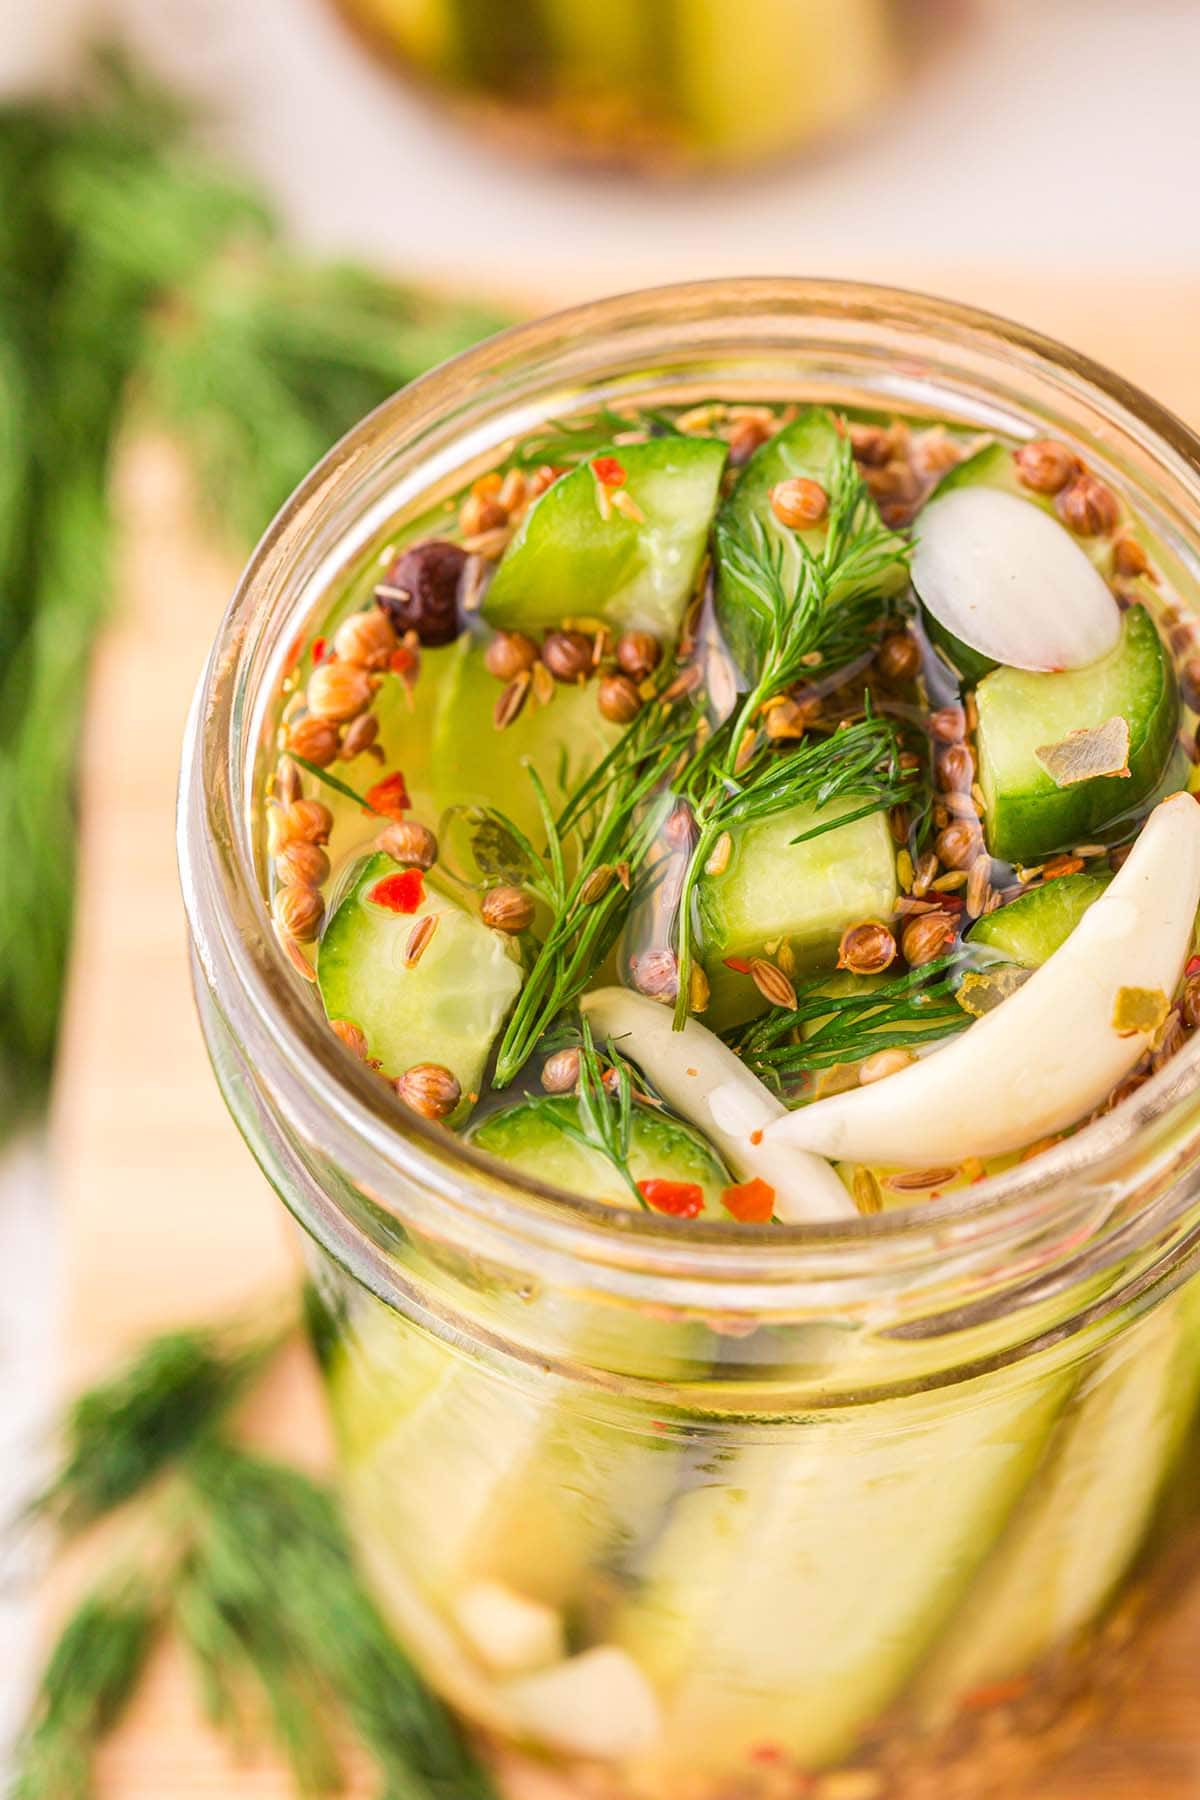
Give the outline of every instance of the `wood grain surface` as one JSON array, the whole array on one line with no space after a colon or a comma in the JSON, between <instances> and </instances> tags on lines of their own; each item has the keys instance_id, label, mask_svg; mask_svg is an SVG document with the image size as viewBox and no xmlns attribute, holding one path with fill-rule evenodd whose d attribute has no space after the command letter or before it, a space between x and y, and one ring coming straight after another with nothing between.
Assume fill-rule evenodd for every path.
<instances>
[{"instance_id":1,"label":"wood grain surface","mask_svg":"<svg viewBox=\"0 0 1200 1800\"><path fill-rule=\"evenodd\" d=\"M72 1381L92 1375L150 1330L245 1302L286 1275L293 1259L280 1208L258 1175L219 1100L193 1015L173 844L173 809L179 747L191 692L237 568L195 518L182 468L168 445L143 438L127 446L118 483L123 529L119 614L98 660L88 723L79 930L56 1124L59 1194L66 1263L66 1365ZM1195 422L1200 422L1200 291L1120 279L1101 292L1068 283L1035 284L959 275L945 290L1026 319L1109 362ZM1200 1794L1200 1593L1163 1633L1144 1681L1051 1782L1038 1783L1038 1800L1179 1800ZM168 1649L102 1759L97 1800L281 1800L291 1790L270 1761L238 1766L198 1720L185 1674ZM261 1439L319 1466L328 1450L311 1373L297 1354L255 1399L253 1421ZM47 1590L47 1630L79 1582L86 1555L59 1571ZM527 1800L548 1800L556 1785L527 1773L512 1785Z\"/></svg>"}]
</instances>

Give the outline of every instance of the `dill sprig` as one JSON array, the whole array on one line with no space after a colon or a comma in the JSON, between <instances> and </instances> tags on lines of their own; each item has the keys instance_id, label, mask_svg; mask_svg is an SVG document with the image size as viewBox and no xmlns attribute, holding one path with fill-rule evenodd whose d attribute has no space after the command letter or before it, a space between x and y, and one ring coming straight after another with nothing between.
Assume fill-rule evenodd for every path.
<instances>
[{"instance_id":1,"label":"dill sprig","mask_svg":"<svg viewBox=\"0 0 1200 1800\"><path fill-rule=\"evenodd\" d=\"M64 1423L65 1461L38 1510L65 1531L119 1511L146 1527L129 1539L143 1548L81 1602L52 1651L14 1758L10 1800L91 1800L92 1755L137 1686L151 1642L160 1629L174 1629L188 1651L208 1718L244 1748L254 1720L264 1714L301 1795L341 1791L340 1758L335 1747L353 1734L376 1762L383 1800L494 1800L494 1789L439 1700L427 1689L360 1582L336 1500L311 1477L229 1441L220 1428L227 1408L248 1388L284 1335L212 1329L169 1333L148 1343L121 1372L77 1400Z\"/></svg>"},{"instance_id":2,"label":"dill sprig","mask_svg":"<svg viewBox=\"0 0 1200 1800\"><path fill-rule=\"evenodd\" d=\"M776 1087L807 1072L862 1060L881 1048L912 1048L953 1034L971 1022L954 998L961 956L949 955L895 977L875 981L845 992L831 991L828 976L818 977L800 987L795 1009L775 1009L758 1019L725 1035L726 1039L752 1070ZM806 1037L802 1028L815 1024Z\"/></svg>"},{"instance_id":3,"label":"dill sprig","mask_svg":"<svg viewBox=\"0 0 1200 1800\"><path fill-rule=\"evenodd\" d=\"M289 759L331 790L357 804L362 810L383 818L389 817L372 804L366 796L359 793L352 785L293 751L288 751Z\"/></svg>"},{"instance_id":4,"label":"dill sprig","mask_svg":"<svg viewBox=\"0 0 1200 1800\"><path fill-rule=\"evenodd\" d=\"M575 1002L616 940L629 907L632 886L673 802L664 787L665 772L695 732L692 709L649 704L554 816L536 769L527 768L537 798L548 847L541 858L512 821L497 813L496 818L530 860L529 887L547 904L551 920L501 1039L496 1055L494 1085L504 1087L515 1077L555 1017Z\"/></svg>"},{"instance_id":5,"label":"dill sprig","mask_svg":"<svg viewBox=\"0 0 1200 1800\"><path fill-rule=\"evenodd\" d=\"M537 1095L529 1103L535 1107L552 1110L555 1126L584 1148L598 1150L606 1157L641 1208L649 1207L629 1164L634 1102L631 1067L610 1042L607 1047L608 1069L597 1050L588 1020L582 1019L577 1100L578 1124L570 1118L559 1100ZM613 1092L605 1085L606 1072L613 1076Z\"/></svg>"}]
</instances>

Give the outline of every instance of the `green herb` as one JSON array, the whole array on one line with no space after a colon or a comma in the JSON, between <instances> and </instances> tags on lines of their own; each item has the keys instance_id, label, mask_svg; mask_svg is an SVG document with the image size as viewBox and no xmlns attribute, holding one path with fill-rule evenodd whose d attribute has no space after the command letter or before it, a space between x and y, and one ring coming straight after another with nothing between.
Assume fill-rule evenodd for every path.
<instances>
[{"instance_id":1,"label":"green herb","mask_svg":"<svg viewBox=\"0 0 1200 1800\"><path fill-rule=\"evenodd\" d=\"M496 814L504 828L533 861L528 884L550 909L551 921L498 1047L494 1081L501 1088L514 1078L556 1016L577 999L616 940L629 907L632 885L673 803L663 784L667 769L695 732L691 708L682 722L677 708L648 704L609 753L572 794L556 819L536 771L529 767L547 839L547 854L540 858L512 821ZM569 871L573 852L576 872Z\"/></svg>"},{"instance_id":2,"label":"green herb","mask_svg":"<svg viewBox=\"0 0 1200 1800\"><path fill-rule=\"evenodd\" d=\"M92 1800L91 1760L96 1747L121 1716L141 1675L154 1637L158 1615L154 1590L140 1575L131 1574L107 1581L87 1595L65 1625L44 1672L30 1720L15 1747L9 1800Z\"/></svg>"},{"instance_id":3,"label":"green herb","mask_svg":"<svg viewBox=\"0 0 1200 1800\"><path fill-rule=\"evenodd\" d=\"M295 484L353 422L416 374L502 322L475 308L425 299L359 269L305 265L284 252L262 196L193 153L184 112L110 55L97 60L88 91L67 107L48 103L0 107L0 584L0 979L0 1132L41 1103L53 1064L74 897L75 773L78 733L92 641L108 610L112 540L109 474L128 403L174 432L199 471L203 501L238 541L252 542Z\"/></svg>"},{"instance_id":4,"label":"green herb","mask_svg":"<svg viewBox=\"0 0 1200 1800\"><path fill-rule=\"evenodd\" d=\"M494 1800L494 1790L440 1702L426 1688L361 1585L335 1499L310 1477L225 1439L219 1428L224 1412L248 1387L283 1334L211 1329L172 1333L150 1342L123 1371L76 1401L64 1424L65 1462L38 1510L69 1531L120 1509L140 1525L141 1556L86 1598L67 1624L46 1666L29 1721L16 1749L11 1800L91 1800L91 1756L133 1692L156 1630L173 1627L188 1652L208 1718L244 1748L254 1719L265 1714L301 1795L341 1791L338 1745L355 1736L375 1762L385 1800Z\"/></svg>"},{"instance_id":5,"label":"green herb","mask_svg":"<svg viewBox=\"0 0 1200 1800\"><path fill-rule=\"evenodd\" d=\"M377 808L364 796L360 794L349 784L307 759L289 750L289 759L310 774L320 782L343 797L355 802L361 809L382 818L389 817Z\"/></svg>"},{"instance_id":6,"label":"green herb","mask_svg":"<svg viewBox=\"0 0 1200 1800\"><path fill-rule=\"evenodd\" d=\"M650 409L641 410L634 416L627 416L605 405L587 415L586 419L578 423L556 420L549 421L547 430L524 441L512 465L524 469L546 464L574 464L599 451L611 448L620 437L650 424L656 436L680 436L679 430L670 415Z\"/></svg>"},{"instance_id":7,"label":"green herb","mask_svg":"<svg viewBox=\"0 0 1200 1800\"><path fill-rule=\"evenodd\" d=\"M913 1047L949 1036L970 1023L954 998L961 957L951 955L891 978L863 983L844 992L831 991L827 977L816 978L799 989L796 1009L775 1009L749 1025L726 1034L726 1039L752 1070L777 1087L802 1074L840 1064L859 1062L880 1049ZM815 1025L806 1036L802 1028Z\"/></svg>"},{"instance_id":8,"label":"green herb","mask_svg":"<svg viewBox=\"0 0 1200 1800\"><path fill-rule=\"evenodd\" d=\"M609 1071L614 1078L615 1093L610 1093L605 1083L606 1067L596 1048L587 1018L582 1019L582 1043L579 1048L578 1125L563 1115L562 1106L554 1106L553 1117L557 1127L586 1149L597 1149L607 1158L640 1207L647 1209L647 1203L629 1164L633 1116L633 1086L630 1066L610 1042L608 1046ZM535 1107L555 1105L548 1099L537 1098L532 1103Z\"/></svg>"}]
</instances>

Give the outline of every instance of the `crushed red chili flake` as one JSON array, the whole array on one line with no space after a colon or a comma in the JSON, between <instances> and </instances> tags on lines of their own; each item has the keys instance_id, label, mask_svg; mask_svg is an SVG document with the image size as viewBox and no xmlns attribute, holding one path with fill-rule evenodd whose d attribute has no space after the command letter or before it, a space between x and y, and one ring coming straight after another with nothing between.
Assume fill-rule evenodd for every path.
<instances>
[{"instance_id":1,"label":"crushed red chili flake","mask_svg":"<svg viewBox=\"0 0 1200 1800\"><path fill-rule=\"evenodd\" d=\"M594 460L591 464L592 471L597 480L607 487L619 487L626 482L626 471L617 459L611 456L602 456Z\"/></svg>"},{"instance_id":2,"label":"crushed red chili flake","mask_svg":"<svg viewBox=\"0 0 1200 1800\"><path fill-rule=\"evenodd\" d=\"M419 909L424 899L422 872L418 869L405 869L384 877L368 891L367 898L373 903L399 914L413 914Z\"/></svg>"},{"instance_id":3,"label":"crushed red chili flake","mask_svg":"<svg viewBox=\"0 0 1200 1800\"><path fill-rule=\"evenodd\" d=\"M746 1182L732 1185L724 1189L721 1196L723 1206L737 1222L761 1224L769 1222L774 1214L775 1190L771 1185L760 1178L753 1178Z\"/></svg>"},{"instance_id":4,"label":"crushed red chili flake","mask_svg":"<svg viewBox=\"0 0 1200 1800\"><path fill-rule=\"evenodd\" d=\"M1190 977L1200 973L1200 954L1190 956L1185 966L1185 976Z\"/></svg>"},{"instance_id":5,"label":"crushed red chili flake","mask_svg":"<svg viewBox=\"0 0 1200 1800\"><path fill-rule=\"evenodd\" d=\"M402 820L405 810L412 807L403 772L394 771L372 786L365 795L368 807L378 813L396 820Z\"/></svg>"},{"instance_id":6,"label":"crushed red chili flake","mask_svg":"<svg viewBox=\"0 0 1200 1800\"><path fill-rule=\"evenodd\" d=\"M698 1183L680 1182L662 1178L651 1178L637 1182L638 1190L651 1208L669 1215L689 1219L697 1217L703 1209L704 1197L702 1187Z\"/></svg>"},{"instance_id":7,"label":"crushed red chili flake","mask_svg":"<svg viewBox=\"0 0 1200 1800\"><path fill-rule=\"evenodd\" d=\"M326 637L320 636L314 640L312 647L312 660L315 665L321 663L324 659L327 647Z\"/></svg>"},{"instance_id":8,"label":"crushed red chili flake","mask_svg":"<svg viewBox=\"0 0 1200 1800\"><path fill-rule=\"evenodd\" d=\"M785 1758L785 1752L780 1745L772 1743L763 1743L753 1747L750 1752L750 1761L760 1765L774 1765L782 1763Z\"/></svg>"},{"instance_id":9,"label":"crushed red chili flake","mask_svg":"<svg viewBox=\"0 0 1200 1800\"><path fill-rule=\"evenodd\" d=\"M418 657L416 651L405 645L400 645L391 654L389 660L389 668L392 673L403 675L410 673L418 666Z\"/></svg>"},{"instance_id":10,"label":"crushed red chili flake","mask_svg":"<svg viewBox=\"0 0 1200 1800\"><path fill-rule=\"evenodd\" d=\"M724 966L739 974L751 974L751 963L746 959L738 957L728 957L722 959Z\"/></svg>"}]
</instances>

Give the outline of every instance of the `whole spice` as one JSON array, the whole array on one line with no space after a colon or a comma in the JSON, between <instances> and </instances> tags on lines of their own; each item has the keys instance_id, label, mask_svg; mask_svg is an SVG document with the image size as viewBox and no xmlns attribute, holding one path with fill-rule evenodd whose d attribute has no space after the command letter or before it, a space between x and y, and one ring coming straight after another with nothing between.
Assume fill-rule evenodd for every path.
<instances>
[{"instance_id":1,"label":"whole spice","mask_svg":"<svg viewBox=\"0 0 1200 1800\"><path fill-rule=\"evenodd\" d=\"M979 853L982 841L978 823L968 818L954 818L938 835L935 842L936 853L944 866L951 870L968 870Z\"/></svg>"},{"instance_id":2,"label":"whole spice","mask_svg":"<svg viewBox=\"0 0 1200 1800\"><path fill-rule=\"evenodd\" d=\"M802 530L818 524L827 515L829 502L825 489L816 481L806 477L792 477L776 484L770 491L770 504L776 519L789 529Z\"/></svg>"},{"instance_id":3,"label":"whole spice","mask_svg":"<svg viewBox=\"0 0 1200 1800\"><path fill-rule=\"evenodd\" d=\"M705 873L713 877L719 876L725 872L731 860L733 841L730 832L723 832L717 840L705 864Z\"/></svg>"},{"instance_id":4,"label":"whole spice","mask_svg":"<svg viewBox=\"0 0 1200 1800\"><path fill-rule=\"evenodd\" d=\"M910 967L919 967L941 956L954 940L956 933L955 922L949 914L940 910L910 918L901 935L901 951Z\"/></svg>"},{"instance_id":5,"label":"whole spice","mask_svg":"<svg viewBox=\"0 0 1200 1800\"><path fill-rule=\"evenodd\" d=\"M1032 441L1019 447L1013 454L1018 476L1023 484L1038 493L1048 495L1056 494L1082 469L1078 457L1064 444L1056 440L1043 438Z\"/></svg>"},{"instance_id":6,"label":"whole spice","mask_svg":"<svg viewBox=\"0 0 1200 1800\"><path fill-rule=\"evenodd\" d=\"M575 683L588 679L593 669L592 639L582 632L571 630L558 630L547 634L541 658L556 680L563 683Z\"/></svg>"},{"instance_id":7,"label":"whole spice","mask_svg":"<svg viewBox=\"0 0 1200 1800\"><path fill-rule=\"evenodd\" d=\"M385 669L397 645L396 634L388 617L377 606L349 616L339 627L334 639L334 650L339 660L373 671Z\"/></svg>"},{"instance_id":8,"label":"whole spice","mask_svg":"<svg viewBox=\"0 0 1200 1800\"><path fill-rule=\"evenodd\" d=\"M531 637L518 631L499 631L490 640L485 651L484 658L486 668L497 679L508 682L524 671L531 670L538 661L538 647Z\"/></svg>"},{"instance_id":9,"label":"whole spice","mask_svg":"<svg viewBox=\"0 0 1200 1800\"><path fill-rule=\"evenodd\" d=\"M287 730L286 746L289 751L320 768L327 767L336 759L340 745L338 726L327 718L308 715L294 722Z\"/></svg>"},{"instance_id":10,"label":"whole spice","mask_svg":"<svg viewBox=\"0 0 1200 1800\"><path fill-rule=\"evenodd\" d=\"M788 694L778 697L768 708L765 715L766 734L769 740L776 742L798 741L820 715L821 705L819 698L801 701Z\"/></svg>"},{"instance_id":11,"label":"whole spice","mask_svg":"<svg viewBox=\"0 0 1200 1800\"><path fill-rule=\"evenodd\" d=\"M376 847L402 865L422 870L428 870L437 859L438 843L436 836L429 828L415 820L404 820L386 827L376 840Z\"/></svg>"},{"instance_id":12,"label":"whole spice","mask_svg":"<svg viewBox=\"0 0 1200 1800\"><path fill-rule=\"evenodd\" d=\"M892 430L875 424L853 422L848 425L848 432L855 461L869 467L879 467L887 463L892 454L894 440Z\"/></svg>"},{"instance_id":13,"label":"whole spice","mask_svg":"<svg viewBox=\"0 0 1200 1800\"><path fill-rule=\"evenodd\" d=\"M1200 1028L1200 975L1190 975L1185 982L1182 995L1181 1005L1184 1022L1189 1030Z\"/></svg>"},{"instance_id":14,"label":"whole spice","mask_svg":"<svg viewBox=\"0 0 1200 1800\"><path fill-rule=\"evenodd\" d=\"M319 801L311 799L299 799L284 808L281 817L281 827L284 843L298 841L321 845L327 842L332 831L333 819L329 808Z\"/></svg>"},{"instance_id":15,"label":"whole spice","mask_svg":"<svg viewBox=\"0 0 1200 1800\"><path fill-rule=\"evenodd\" d=\"M708 1007L711 997L711 987L706 973L701 965L697 962L692 965L689 977L689 1010L694 1014L703 1013Z\"/></svg>"},{"instance_id":16,"label":"whole spice","mask_svg":"<svg viewBox=\"0 0 1200 1800\"><path fill-rule=\"evenodd\" d=\"M937 740L944 743L955 743L964 736L966 724L964 711L961 707L952 705L935 711L930 715L929 726L932 736Z\"/></svg>"},{"instance_id":17,"label":"whole spice","mask_svg":"<svg viewBox=\"0 0 1200 1800\"><path fill-rule=\"evenodd\" d=\"M370 704L373 692L371 679L367 672L355 665L338 661L326 661L313 671L307 686L306 695L309 712L320 718L338 723L344 723L356 717Z\"/></svg>"},{"instance_id":18,"label":"whole spice","mask_svg":"<svg viewBox=\"0 0 1200 1800\"><path fill-rule=\"evenodd\" d=\"M501 885L488 890L481 903L481 917L487 926L511 935L519 934L531 925L535 912L534 901L522 889L511 885Z\"/></svg>"},{"instance_id":19,"label":"whole spice","mask_svg":"<svg viewBox=\"0 0 1200 1800\"><path fill-rule=\"evenodd\" d=\"M632 959L631 969L634 985L640 993L656 1000L673 1001L678 993L678 964L674 951L661 949L643 951Z\"/></svg>"},{"instance_id":20,"label":"whole spice","mask_svg":"<svg viewBox=\"0 0 1200 1800\"><path fill-rule=\"evenodd\" d=\"M545 1091L554 1094L568 1093L574 1090L578 1083L580 1064L580 1051L576 1048L566 1048L550 1055L543 1064L541 1072L541 1085Z\"/></svg>"},{"instance_id":21,"label":"whole spice","mask_svg":"<svg viewBox=\"0 0 1200 1800\"><path fill-rule=\"evenodd\" d=\"M502 691L493 708L493 720L495 729L503 731L513 724L523 709L531 687L530 673L526 670L519 673Z\"/></svg>"},{"instance_id":22,"label":"whole spice","mask_svg":"<svg viewBox=\"0 0 1200 1800\"><path fill-rule=\"evenodd\" d=\"M1056 502L1057 509L1065 524L1080 536L1096 536L1113 530L1119 521L1120 513L1119 503L1112 490L1092 476L1083 473L1059 493Z\"/></svg>"},{"instance_id":23,"label":"whole spice","mask_svg":"<svg viewBox=\"0 0 1200 1800\"><path fill-rule=\"evenodd\" d=\"M272 901L272 913L281 930L298 942L309 942L318 935L324 912L324 899L317 888L301 884L293 884L277 888Z\"/></svg>"},{"instance_id":24,"label":"whole spice","mask_svg":"<svg viewBox=\"0 0 1200 1800\"><path fill-rule=\"evenodd\" d=\"M1131 536L1123 536L1114 544L1112 561L1114 574L1129 578L1135 578L1145 575L1149 569L1149 560L1146 552L1138 541Z\"/></svg>"},{"instance_id":25,"label":"whole spice","mask_svg":"<svg viewBox=\"0 0 1200 1800\"><path fill-rule=\"evenodd\" d=\"M454 641L462 627L459 596L468 556L460 546L446 540L430 539L406 548L389 566L384 581L375 590L375 598L399 634L414 630L421 645L434 648Z\"/></svg>"},{"instance_id":26,"label":"whole spice","mask_svg":"<svg viewBox=\"0 0 1200 1800\"><path fill-rule=\"evenodd\" d=\"M274 863L276 876L281 884L320 887L328 877L331 865L326 852L318 845L300 840L295 840L283 847Z\"/></svg>"},{"instance_id":27,"label":"whole spice","mask_svg":"<svg viewBox=\"0 0 1200 1800\"><path fill-rule=\"evenodd\" d=\"M346 727L339 752L342 761L351 761L373 749L379 734L379 721L373 713L364 713ZM382 751L374 751L377 757L382 758Z\"/></svg>"},{"instance_id":28,"label":"whole spice","mask_svg":"<svg viewBox=\"0 0 1200 1800\"><path fill-rule=\"evenodd\" d=\"M641 710L642 702L636 684L627 674L608 674L601 678L598 690L598 706L603 716L613 723L626 724L631 722Z\"/></svg>"},{"instance_id":29,"label":"whole spice","mask_svg":"<svg viewBox=\"0 0 1200 1800\"><path fill-rule=\"evenodd\" d=\"M749 971L755 986L765 999L772 1005L792 1010L797 1007L797 996L793 984L776 964L763 957L751 957Z\"/></svg>"},{"instance_id":30,"label":"whole spice","mask_svg":"<svg viewBox=\"0 0 1200 1800\"><path fill-rule=\"evenodd\" d=\"M338 1019L330 1021L331 1028L347 1050L359 1060L366 1060L368 1052L368 1041L362 1029L352 1022Z\"/></svg>"},{"instance_id":31,"label":"whole spice","mask_svg":"<svg viewBox=\"0 0 1200 1800\"><path fill-rule=\"evenodd\" d=\"M453 1113L461 1099L461 1085L450 1069L435 1063L420 1063L412 1066L395 1081L394 1087L399 1099L413 1111L430 1120L441 1120Z\"/></svg>"},{"instance_id":32,"label":"whole spice","mask_svg":"<svg viewBox=\"0 0 1200 1800\"><path fill-rule=\"evenodd\" d=\"M877 667L886 681L899 683L913 679L919 671L921 660L919 645L909 632L891 632L883 638L876 656Z\"/></svg>"},{"instance_id":33,"label":"whole spice","mask_svg":"<svg viewBox=\"0 0 1200 1800\"><path fill-rule=\"evenodd\" d=\"M867 921L846 929L839 944L837 967L858 975L872 975L880 973L891 965L897 954L897 944L891 931L884 924L874 921Z\"/></svg>"},{"instance_id":34,"label":"whole spice","mask_svg":"<svg viewBox=\"0 0 1200 1800\"><path fill-rule=\"evenodd\" d=\"M416 922L407 938L403 955L403 964L405 968L412 968L416 966L437 929L439 914L427 913Z\"/></svg>"},{"instance_id":35,"label":"whole spice","mask_svg":"<svg viewBox=\"0 0 1200 1800\"><path fill-rule=\"evenodd\" d=\"M616 645L616 660L620 671L637 683L647 679L657 667L662 658L662 647L659 641L652 633L638 630L629 630L622 633Z\"/></svg>"},{"instance_id":36,"label":"whole spice","mask_svg":"<svg viewBox=\"0 0 1200 1800\"><path fill-rule=\"evenodd\" d=\"M763 422L756 419L744 419L735 424L729 434L729 466L733 468L742 467L762 444L769 440L770 430Z\"/></svg>"},{"instance_id":37,"label":"whole spice","mask_svg":"<svg viewBox=\"0 0 1200 1800\"><path fill-rule=\"evenodd\" d=\"M462 505L459 517L460 527L464 536L470 538L504 527L508 521L508 512L498 499L487 495L471 493Z\"/></svg>"},{"instance_id":38,"label":"whole spice","mask_svg":"<svg viewBox=\"0 0 1200 1800\"><path fill-rule=\"evenodd\" d=\"M965 743L956 743L950 745L939 753L936 760L937 781L940 788L952 792L969 792L975 773L974 759L971 751Z\"/></svg>"}]
</instances>

